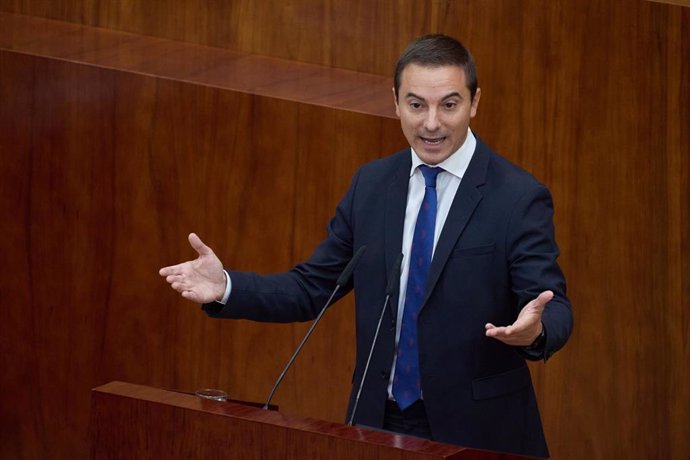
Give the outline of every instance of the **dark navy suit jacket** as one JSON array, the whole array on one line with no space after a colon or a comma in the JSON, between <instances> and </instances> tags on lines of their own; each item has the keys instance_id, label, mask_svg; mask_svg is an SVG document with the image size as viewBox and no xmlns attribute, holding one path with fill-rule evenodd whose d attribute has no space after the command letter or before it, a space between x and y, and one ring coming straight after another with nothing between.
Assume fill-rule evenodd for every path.
<instances>
[{"instance_id":1,"label":"dark navy suit jacket","mask_svg":"<svg viewBox=\"0 0 690 460\"><path fill-rule=\"evenodd\" d=\"M434 439L458 445L546 457L548 453L529 371L522 350L485 336L484 324L506 325L514 322L520 309L546 289L555 292L542 317L548 335L543 356L545 360L566 343L572 328L572 317L563 275L556 262L559 253L554 237L552 200L547 189L526 172L496 154L478 139L476 150L457 191L434 253L423 306L418 320L419 352L423 398ZM305 321L315 317L333 289L336 279L359 246L368 246L355 270L352 284L341 292L341 296L354 287L356 303L357 358L353 383L360 382L383 302L388 274L401 250L403 226L411 164L409 148L394 155L364 165L354 176L352 184L329 223L327 235L307 261L282 274L265 276L231 271L232 291L228 305L208 304L203 307L210 316L278 322ZM355 423L381 428L394 350L394 330L387 312L356 413Z\"/></svg>"}]
</instances>

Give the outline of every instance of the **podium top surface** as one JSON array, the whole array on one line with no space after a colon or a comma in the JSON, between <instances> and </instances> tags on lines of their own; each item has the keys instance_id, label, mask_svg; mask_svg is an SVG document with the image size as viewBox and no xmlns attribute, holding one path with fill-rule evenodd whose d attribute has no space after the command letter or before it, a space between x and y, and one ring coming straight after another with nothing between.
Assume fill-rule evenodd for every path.
<instances>
[{"instance_id":1,"label":"podium top surface","mask_svg":"<svg viewBox=\"0 0 690 460\"><path fill-rule=\"evenodd\" d=\"M319 439L327 443L344 443L358 449L380 450L393 453L397 451L401 458L458 459L492 459L515 460L527 458L507 454L486 452L368 428L347 425L286 414L232 401L223 402L203 399L187 393L160 389L136 384L114 381L93 389L94 401L113 399L128 400L133 403L137 402L201 413L206 416L219 417L212 424L215 428L225 423L258 426L272 433L288 431L312 440Z\"/></svg>"}]
</instances>

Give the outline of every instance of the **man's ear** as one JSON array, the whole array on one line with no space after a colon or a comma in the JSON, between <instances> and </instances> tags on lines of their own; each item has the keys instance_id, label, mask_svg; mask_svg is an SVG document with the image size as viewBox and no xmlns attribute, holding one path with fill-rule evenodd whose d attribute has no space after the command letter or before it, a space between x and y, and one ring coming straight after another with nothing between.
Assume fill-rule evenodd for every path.
<instances>
[{"instance_id":1,"label":"man's ear","mask_svg":"<svg viewBox=\"0 0 690 460\"><path fill-rule=\"evenodd\" d=\"M393 86L392 91L394 99L395 111L395 112L398 117L400 117L400 114L398 100L395 88Z\"/></svg>"},{"instance_id":2,"label":"man's ear","mask_svg":"<svg viewBox=\"0 0 690 460\"><path fill-rule=\"evenodd\" d=\"M476 92L473 99L471 103L471 109L470 116L472 119L476 115L480 98L481 94L481 88L477 88Z\"/></svg>"}]
</instances>

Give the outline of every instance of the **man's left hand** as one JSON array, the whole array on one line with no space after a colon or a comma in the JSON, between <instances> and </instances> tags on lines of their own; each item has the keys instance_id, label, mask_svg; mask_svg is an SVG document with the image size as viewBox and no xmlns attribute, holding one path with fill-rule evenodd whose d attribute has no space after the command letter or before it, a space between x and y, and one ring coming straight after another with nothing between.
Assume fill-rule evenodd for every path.
<instances>
[{"instance_id":1,"label":"man's left hand","mask_svg":"<svg viewBox=\"0 0 690 460\"><path fill-rule=\"evenodd\" d=\"M492 337L505 343L512 346L530 346L541 333L543 327L541 319L546 304L552 299L554 295L552 291L544 291L538 297L527 304L520 312L515 322L511 325L500 327L488 322L485 326L487 337Z\"/></svg>"}]
</instances>

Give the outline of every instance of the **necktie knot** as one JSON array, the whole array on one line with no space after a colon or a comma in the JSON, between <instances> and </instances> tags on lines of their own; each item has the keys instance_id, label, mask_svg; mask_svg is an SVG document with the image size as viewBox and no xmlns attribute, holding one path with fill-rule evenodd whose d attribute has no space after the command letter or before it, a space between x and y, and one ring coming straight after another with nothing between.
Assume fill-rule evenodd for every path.
<instances>
[{"instance_id":1,"label":"necktie knot","mask_svg":"<svg viewBox=\"0 0 690 460\"><path fill-rule=\"evenodd\" d=\"M435 188L436 186L436 180L438 175L443 169L439 167L430 167L426 165L420 165L420 169L424 177L425 181L425 186Z\"/></svg>"}]
</instances>

